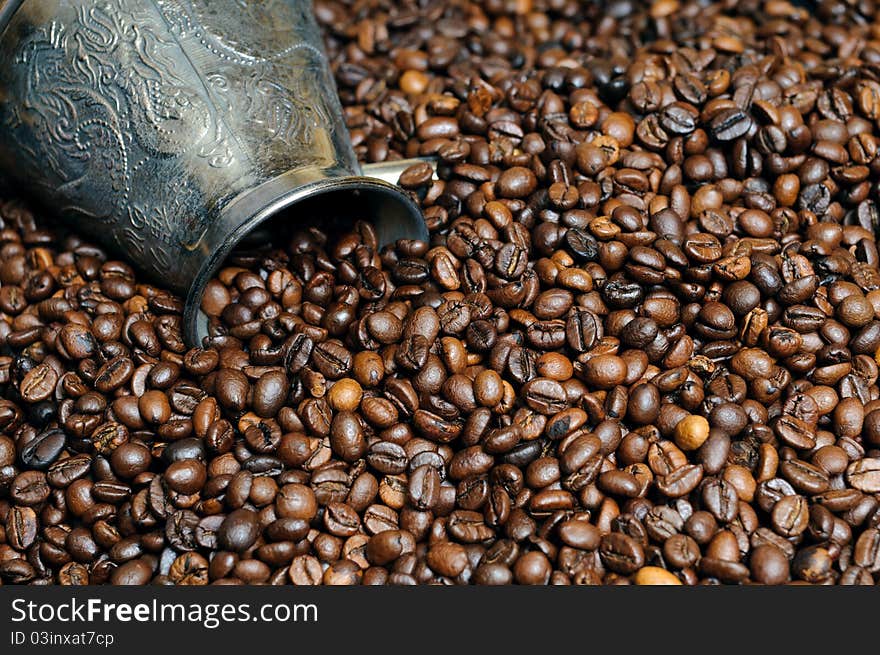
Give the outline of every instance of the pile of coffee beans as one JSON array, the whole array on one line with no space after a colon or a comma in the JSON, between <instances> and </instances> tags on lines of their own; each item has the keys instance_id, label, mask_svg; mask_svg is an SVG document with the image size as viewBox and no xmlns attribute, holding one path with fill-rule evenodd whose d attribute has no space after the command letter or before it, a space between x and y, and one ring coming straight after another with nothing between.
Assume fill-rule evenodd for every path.
<instances>
[{"instance_id":1,"label":"pile of coffee beans","mask_svg":"<svg viewBox=\"0 0 880 655\"><path fill-rule=\"evenodd\" d=\"M785 0L609 2L570 0L317 0L314 11L323 27L355 148L365 162L431 155L440 163L407 168L400 183L420 199L431 233L430 242L401 241L383 248L366 222L332 235L301 222L278 244L234 253L204 294L210 334L199 348L188 348L181 336L181 301L86 242L38 220L17 200L0 205L0 579L5 584L677 584L762 583L873 584L880 579L880 270L876 237L880 229L880 23L872 0L826 0L805 8Z\"/></svg>"}]
</instances>

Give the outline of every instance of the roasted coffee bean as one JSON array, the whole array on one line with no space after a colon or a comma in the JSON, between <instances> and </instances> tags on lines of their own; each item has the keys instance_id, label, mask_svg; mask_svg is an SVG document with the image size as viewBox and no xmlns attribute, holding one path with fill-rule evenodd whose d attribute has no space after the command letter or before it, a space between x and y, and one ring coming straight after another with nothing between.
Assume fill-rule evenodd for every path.
<instances>
[{"instance_id":1,"label":"roasted coffee bean","mask_svg":"<svg viewBox=\"0 0 880 655\"><path fill-rule=\"evenodd\" d=\"M799 535L807 528L809 518L806 498L798 495L790 495L782 498L774 504L772 512L772 523L775 531L785 537L791 537Z\"/></svg>"},{"instance_id":2,"label":"roasted coffee bean","mask_svg":"<svg viewBox=\"0 0 880 655\"><path fill-rule=\"evenodd\" d=\"M436 468L428 465L423 465L416 468L409 476L408 491L408 499L412 506L419 510L429 510L434 508L440 500L441 478Z\"/></svg>"},{"instance_id":3,"label":"roasted coffee bean","mask_svg":"<svg viewBox=\"0 0 880 655\"><path fill-rule=\"evenodd\" d=\"M518 584L529 585L540 585L548 583L550 576L552 567L546 555L539 551L530 551L519 557L514 565L513 571L514 577Z\"/></svg>"},{"instance_id":4,"label":"roasted coffee bean","mask_svg":"<svg viewBox=\"0 0 880 655\"><path fill-rule=\"evenodd\" d=\"M702 487L701 497L706 509L721 523L728 523L734 520L738 512L738 500L735 488L724 478L716 478L707 481Z\"/></svg>"},{"instance_id":5,"label":"roasted coffee bean","mask_svg":"<svg viewBox=\"0 0 880 655\"><path fill-rule=\"evenodd\" d=\"M165 527L165 533L167 541L172 548L179 552L196 550L199 545L197 533L200 522L198 515L191 511L187 510L182 510L173 513L169 518Z\"/></svg>"},{"instance_id":6,"label":"roasted coffee bean","mask_svg":"<svg viewBox=\"0 0 880 655\"><path fill-rule=\"evenodd\" d=\"M723 142L731 141L739 138L745 135L752 127L752 120L750 116L740 109L736 108L725 109L716 114L710 123L710 128L712 136L717 140Z\"/></svg>"},{"instance_id":7,"label":"roasted coffee bean","mask_svg":"<svg viewBox=\"0 0 880 655\"><path fill-rule=\"evenodd\" d=\"M36 403L47 399L54 391L59 379L57 371L47 363L43 363L30 369L21 381L19 388L19 392L24 401L30 403Z\"/></svg>"},{"instance_id":8,"label":"roasted coffee bean","mask_svg":"<svg viewBox=\"0 0 880 655\"><path fill-rule=\"evenodd\" d=\"M259 525L256 512L245 509L237 509L227 515L216 531L218 545L223 549L238 552L246 551L256 540L259 534Z\"/></svg>"},{"instance_id":9,"label":"roasted coffee bean","mask_svg":"<svg viewBox=\"0 0 880 655\"><path fill-rule=\"evenodd\" d=\"M623 575L630 575L634 573L644 565L645 557L643 548L633 537L622 533L616 532L602 537L599 548L600 555L604 564L612 570Z\"/></svg>"},{"instance_id":10,"label":"roasted coffee bean","mask_svg":"<svg viewBox=\"0 0 880 655\"><path fill-rule=\"evenodd\" d=\"M542 414L551 415L564 410L567 406L565 389L559 382L546 378L536 378L523 385L523 393L526 404L531 408Z\"/></svg>"},{"instance_id":11,"label":"roasted coffee bean","mask_svg":"<svg viewBox=\"0 0 880 655\"><path fill-rule=\"evenodd\" d=\"M505 171L499 178L496 184L498 194L502 197L507 198L519 198L527 196L533 192L537 184L536 178L533 172L529 169L515 166Z\"/></svg>"},{"instance_id":12,"label":"roasted coffee bean","mask_svg":"<svg viewBox=\"0 0 880 655\"><path fill-rule=\"evenodd\" d=\"M576 352L585 352L593 347L603 337L603 328L602 323L597 316L587 309L577 308L568 316L566 323L566 339L570 348Z\"/></svg>"},{"instance_id":13,"label":"roasted coffee bean","mask_svg":"<svg viewBox=\"0 0 880 655\"><path fill-rule=\"evenodd\" d=\"M371 445L366 455L367 463L380 474L387 475L394 475L402 473L407 469L408 459L406 451L401 445L392 442L384 441L380 441Z\"/></svg>"},{"instance_id":14,"label":"roasted coffee bean","mask_svg":"<svg viewBox=\"0 0 880 655\"><path fill-rule=\"evenodd\" d=\"M32 507L37 506L49 498L51 491L46 475L38 471L25 471L15 477L9 486L9 496L12 501L19 505Z\"/></svg>"},{"instance_id":15,"label":"roasted coffee bean","mask_svg":"<svg viewBox=\"0 0 880 655\"><path fill-rule=\"evenodd\" d=\"M324 513L324 524L329 533L335 536L342 537L349 537L356 533L360 526L360 521L356 512L349 506L343 503L331 502L326 507Z\"/></svg>"},{"instance_id":16,"label":"roasted coffee bean","mask_svg":"<svg viewBox=\"0 0 880 655\"><path fill-rule=\"evenodd\" d=\"M452 536L457 540L464 543L476 543L484 541L491 538L493 530L486 525L482 516L476 512L463 510L455 510L449 516L447 522L447 529Z\"/></svg>"},{"instance_id":17,"label":"roasted coffee bean","mask_svg":"<svg viewBox=\"0 0 880 655\"><path fill-rule=\"evenodd\" d=\"M269 371L261 376L254 384L253 395L253 404L254 412L261 417L268 418L274 417L285 403L290 387L286 375L279 371Z\"/></svg>"},{"instance_id":18,"label":"roasted coffee bean","mask_svg":"<svg viewBox=\"0 0 880 655\"><path fill-rule=\"evenodd\" d=\"M318 585L322 584L323 576L323 568L319 560L315 557L311 555L298 555L293 559L288 570L288 575L293 585Z\"/></svg>"},{"instance_id":19,"label":"roasted coffee bean","mask_svg":"<svg viewBox=\"0 0 880 655\"><path fill-rule=\"evenodd\" d=\"M14 505L10 508L6 516L5 525L6 537L11 547L22 552L32 545L36 539L38 527L37 516L33 508Z\"/></svg>"},{"instance_id":20,"label":"roasted coffee bean","mask_svg":"<svg viewBox=\"0 0 880 655\"><path fill-rule=\"evenodd\" d=\"M49 467L46 473L46 480L52 487L61 488L66 487L76 480L82 478L88 474L92 464L92 458L86 454L81 454L66 458L57 461Z\"/></svg>"},{"instance_id":21,"label":"roasted coffee bean","mask_svg":"<svg viewBox=\"0 0 880 655\"><path fill-rule=\"evenodd\" d=\"M846 474L848 482L853 488L866 493L875 493L880 491L880 459L874 458L865 458L852 463L847 469Z\"/></svg>"},{"instance_id":22,"label":"roasted coffee bean","mask_svg":"<svg viewBox=\"0 0 880 655\"><path fill-rule=\"evenodd\" d=\"M658 491L668 497L673 498L685 496L695 489L699 484L703 476L702 465L686 465L674 470L668 474L655 480L655 484Z\"/></svg>"},{"instance_id":23,"label":"roasted coffee bean","mask_svg":"<svg viewBox=\"0 0 880 655\"><path fill-rule=\"evenodd\" d=\"M249 383L245 375L241 371L225 368L220 370L216 378L215 387L218 402L225 408L233 412L243 410L246 405L250 387Z\"/></svg>"},{"instance_id":24,"label":"roasted coffee bean","mask_svg":"<svg viewBox=\"0 0 880 655\"><path fill-rule=\"evenodd\" d=\"M125 425L117 422L108 422L97 427L91 436L92 445L99 454L106 455L110 455L117 449L129 440L129 432Z\"/></svg>"},{"instance_id":25,"label":"roasted coffee bean","mask_svg":"<svg viewBox=\"0 0 880 655\"><path fill-rule=\"evenodd\" d=\"M870 528L861 534L855 544L853 554L853 559L854 563L872 573L876 573L880 568L880 531L875 528Z\"/></svg>"},{"instance_id":26,"label":"roasted coffee bean","mask_svg":"<svg viewBox=\"0 0 880 655\"><path fill-rule=\"evenodd\" d=\"M52 463L56 461L63 451L66 445L66 435L60 429L49 429L35 435L22 446L20 453L20 458L23 465L36 470L47 470Z\"/></svg>"}]
</instances>

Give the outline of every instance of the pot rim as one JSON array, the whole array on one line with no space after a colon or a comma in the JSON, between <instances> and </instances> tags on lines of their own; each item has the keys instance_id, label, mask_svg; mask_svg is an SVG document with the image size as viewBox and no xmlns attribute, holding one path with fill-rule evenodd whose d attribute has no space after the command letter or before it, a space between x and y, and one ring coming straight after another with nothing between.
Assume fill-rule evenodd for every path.
<instances>
[{"instance_id":1,"label":"pot rim","mask_svg":"<svg viewBox=\"0 0 880 655\"><path fill-rule=\"evenodd\" d=\"M199 244L210 249L210 254L202 263L186 294L183 320L184 338L190 347L201 346L203 337L207 336L207 317L201 312L201 300L208 283L222 266L230 251L258 226L297 204L320 196L338 194L350 194L357 213L376 226L379 245L386 245L391 237L429 240L428 230L421 210L413 198L398 186L380 179L358 175L344 175L327 177L303 184L299 171L291 171L265 183L234 200L223 209L216 226L220 231L220 244ZM383 214L389 223L388 230L383 235ZM235 226L226 233L222 231L224 225Z\"/></svg>"}]
</instances>

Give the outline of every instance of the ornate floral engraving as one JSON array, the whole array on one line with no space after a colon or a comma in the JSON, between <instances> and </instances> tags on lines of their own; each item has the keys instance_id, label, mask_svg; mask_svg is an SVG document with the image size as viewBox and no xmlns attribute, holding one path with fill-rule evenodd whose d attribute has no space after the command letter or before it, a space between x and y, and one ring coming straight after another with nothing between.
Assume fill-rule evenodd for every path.
<instances>
[{"instance_id":1,"label":"ornate floral engraving","mask_svg":"<svg viewBox=\"0 0 880 655\"><path fill-rule=\"evenodd\" d=\"M171 37L162 35L161 17L124 0L97 3L68 3L70 20L54 20L33 30L23 40L12 63L19 68L16 91L3 119L7 127L31 130L31 164L45 182L49 193L59 198L67 211L109 223L124 215L129 221L115 236L116 243L137 255L143 252L142 240L135 233L146 228L152 240L173 246L180 240L189 241L200 236L204 226L190 230L165 218L179 206L162 203L153 195L155 176L168 172L150 162L169 162L171 158L191 155L205 159L210 166L232 164L231 149L208 101L198 94L176 55L177 45ZM183 191L180 184L170 176L161 190Z\"/></svg>"},{"instance_id":2,"label":"ornate floral engraving","mask_svg":"<svg viewBox=\"0 0 880 655\"><path fill-rule=\"evenodd\" d=\"M166 281L189 280L224 234L205 238L231 200L288 170L306 167L356 171L358 166L340 118L341 112L309 0L57 0L53 3L24 0L0 38L0 61L12 63L0 68L0 161L15 161L14 170L24 183L39 187L39 194L64 213L78 217L81 227L101 240L127 252L135 262L152 271L171 274Z\"/></svg>"},{"instance_id":3,"label":"ornate floral engraving","mask_svg":"<svg viewBox=\"0 0 880 655\"><path fill-rule=\"evenodd\" d=\"M316 40L310 3L302 1L268 0L261 2L230 0L221 4L207 0L157 0L172 33L199 68L211 96L230 124L238 124L241 138L245 140L259 162L270 165L272 173L307 165L330 166L336 153L324 147L323 139L329 144L333 137L327 130L333 127L331 102L335 102L335 94L326 59Z\"/></svg>"}]
</instances>

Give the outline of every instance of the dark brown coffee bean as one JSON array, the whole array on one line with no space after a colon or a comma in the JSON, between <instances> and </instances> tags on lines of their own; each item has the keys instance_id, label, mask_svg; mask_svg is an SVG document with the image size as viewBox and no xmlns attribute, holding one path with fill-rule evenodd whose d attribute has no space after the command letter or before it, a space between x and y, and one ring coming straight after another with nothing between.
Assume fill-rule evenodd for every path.
<instances>
[{"instance_id":1,"label":"dark brown coffee bean","mask_svg":"<svg viewBox=\"0 0 880 655\"><path fill-rule=\"evenodd\" d=\"M274 417L285 403L290 387L285 374L279 371L271 371L262 375L254 384L253 395L253 408L256 414L265 418Z\"/></svg>"},{"instance_id":2,"label":"dark brown coffee bean","mask_svg":"<svg viewBox=\"0 0 880 655\"><path fill-rule=\"evenodd\" d=\"M30 547L34 542L37 536L38 527L37 516L34 510L30 507L26 507L14 505L7 512L5 524L6 537L10 546L16 550L23 551Z\"/></svg>"},{"instance_id":3,"label":"dark brown coffee bean","mask_svg":"<svg viewBox=\"0 0 880 655\"><path fill-rule=\"evenodd\" d=\"M738 512L738 500L735 488L724 478L715 478L707 481L703 486L701 496L706 509L721 523L727 523L734 520Z\"/></svg>"},{"instance_id":4,"label":"dark brown coffee bean","mask_svg":"<svg viewBox=\"0 0 880 655\"><path fill-rule=\"evenodd\" d=\"M63 431L56 429L48 429L34 436L24 444L20 451L21 462L27 467L38 470L47 470L52 463L56 461L63 451L66 445L66 437Z\"/></svg>"},{"instance_id":5,"label":"dark brown coffee bean","mask_svg":"<svg viewBox=\"0 0 880 655\"><path fill-rule=\"evenodd\" d=\"M513 167L503 173L496 184L499 196L506 198L519 198L527 196L533 192L537 183L534 173L529 169L522 167Z\"/></svg>"},{"instance_id":6,"label":"dark brown coffee bean","mask_svg":"<svg viewBox=\"0 0 880 655\"><path fill-rule=\"evenodd\" d=\"M231 369L221 369L216 380L216 392L218 400L222 406L232 411L240 411L244 409L247 403L250 386L247 379L243 373L239 371Z\"/></svg>"},{"instance_id":7,"label":"dark brown coffee bean","mask_svg":"<svg viewBox=\"0 0 880 655\"><path fill-rule=\"evenodd\" d=\"M798 494L782 497L773 507L772 513L773 529L783 536L792 537L801 534L807 527L809 518L806 499Z\"/></svg>"},{"instance_id":8,"label":"dark brown coffee bean","mask_svg":"<svg viewBox=\"0 0 880 655\"><path fill-rule=\"evenodd\" d=\"M102 393L108 393L117 389L127 383L134 373L134 363L129 359L122 356L118 356L104 364L97 372L94 379L94 385L97 390Z\"/></svg>"},{"instance_id":9,"label":"dark brown coffee bean","mask_svg":"<svg viewBox=\"0 0 880 655\"><path fill-rule=\"evenodd\" d=\"M656 486L659 492L668 497L673 498L685 496L695 489L699 484L703 476L702 465L687 465L679 468L666 475L661 477L656 480Z\"/></svg>"},{"instance_id":10,"label":"dark brown coffee bean","mask_svg":"<svg viewBox=\"0 0 880 655\"><path fill-rule=\"evenodd\" d=\"M570 348L577 352L585 352L593 347L603 337L603 325L597 316L587 309L577 308L568 317L566 323L566 339Z\"/></svg>"},{"instance_id":11,"label":"dark brown coffee bean","mask_svg":"<svg viewBox=\"0 0 880 655\"><path fill-rule=\"evenodd\" d=\"M847 479L852 487L866 493L875 493L880 491L880 459L874 458L865 458L852 463L847 469L846 473Z\"/></svg>"},{"instance_id":12,"label":"dark brown coffee bean","mask_svg":"<svg viewBox=\"0 0 880 655\"><path fill-rule=\"evenodd\" d=\"M216 531L218 545L223 549L238 552L246 551L256 540L259 535L259 525L256 513L246 509L237 509L227 515Z\"/></svg>"},{"instance_id":13,"label":"dark brown coffee bean","mask_svg":"<svg viewBox=\"0 0 880 655\"><path fill-rule=\"evenodd\" d=\"M546 378L535 378L524 385L522 391L526 403L534 410L546 415L551 415L566 409L566 392L559 382Z\"/></svg>"},{"instance_id":14,"label":"dark brown coffee bean","mask_svg":"<svg viewBox=\"0 0 880 655\"><path fill-rule=\"evenodd\" d=\"M19 389L22 398L25 402L34 403L46 400L54 391L59 378L58 373L50 365L43 363L30 370L24 377L21 382Z\"/></svg>"},{"instance_id":15,"label":"dark brown coffee bean","mask_svg":"<svg viewBox=\"0 0 880 655\"><path fill-rule=\"evenodd\" d=\"M737 108L721 110L712 120L710 126L712 136L717 140L723 142L731 141L741 137L747 133L752 127L752 119L748 114Z\"/></svg>"},{"instance_id":16,"label":"dark brown coffee bean","mask_svg":"<svg viewBox=\"0 0 880 655\"><path fill-rule=\"evenodd\" d=\"M12 501L19 505L31 507L37 506L48 499L51 492L46 475L38 471L25 471L15 477L9 487L9 496Z\"/></svg>"},{"instance_id":17,"label":"dark brown coffee bean","mask_svg":"<svg viewBox=\"0 0 880 655\"><path fill-rule=\"evenodd\" d=\"M318 585L322 583L323 575L323 568L319 560L313 556L304 554L296 557L292 561L288 570L288 575L291 581L295 585Z\"/></svg>"},{"instance_id":18,"label":"dark brown coffee bean","mask_svg":"<svg viewBox=\"0 0 880 655\"><path fill-rule=\"evenodd\" d=\"M325 526L330 533L336 536L343 537L347 537L351 536L357 532L360 526L360 521L356 512L349 506L343 503L334 502L327 505L324 514L324 522Z\"/></svg>"},{"instance_id":19,"label":"dark brown coffee bean","mask_svg":"<svg viewBox=\"0 0 880 655\"><path fill-rule=\"evenodd\" d=\"M602 537L599 548L599 552L604 564L616 572L626 575L634 573L645 564L643 547L633 538L625 534L619 533L612 533Z\"/></svg>"},{"instance_id":20,"label":"dark brown coffee bean","mask_svg":"<svg viewBox=\"0 0 880 655\"><path fill-rule=\"evenodd\" d=\"M408 491L408 499L411 505L417 509L423 511L433 509L440 500L440 493L441 479L436 467L424 465L416 468L409 476Z\"/></svg>"}]
</instances>

